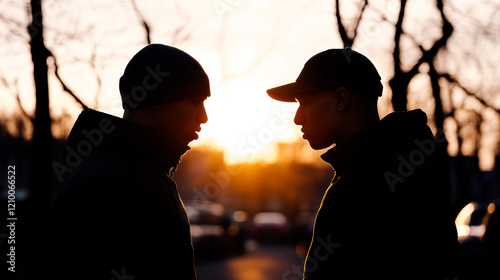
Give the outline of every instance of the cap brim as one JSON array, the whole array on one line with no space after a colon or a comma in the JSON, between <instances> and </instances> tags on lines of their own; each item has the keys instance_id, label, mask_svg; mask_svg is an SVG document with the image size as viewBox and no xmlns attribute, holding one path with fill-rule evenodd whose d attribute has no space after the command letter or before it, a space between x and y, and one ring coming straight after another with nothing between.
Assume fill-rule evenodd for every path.
<instances>
[{"instance_id":1,"label":"cap brim","mask_svg":"<svg viewBox=\"0 0 500 280\"><path fill-rule=\"evenodd\" d=\"M273 88L267 90L267 94L272 98L279 101L286 102L296 102L296 98L306 93L318 91L321 89L302 83L298 82L294 82Z\"/></svg>"}]
</instances>

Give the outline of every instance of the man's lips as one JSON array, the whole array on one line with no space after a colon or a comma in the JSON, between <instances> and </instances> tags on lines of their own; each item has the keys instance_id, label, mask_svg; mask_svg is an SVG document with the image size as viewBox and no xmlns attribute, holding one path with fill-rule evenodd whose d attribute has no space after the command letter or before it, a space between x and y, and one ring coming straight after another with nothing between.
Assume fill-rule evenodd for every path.
<instances>
[{"instance_id":1,"label":"man's lips","mask_svg":"<svg viewBox=\"0 0 500 280\"><path fill-rule=\"evenodd\" d=\"M302 134L303 132L302 138L305 139L306 139L306 135L309 133L305 130L303 129L301 129Z\"/></svg>"},{"instance_id":2,"label":"man's lips","mask_svg":"<svg viewBox=\"0 0 500 280\"><path fill-rule=\"evenodd\" d=\"M192 137L191 136L192 140L197 140L199 138L199 134L198 136L197 132L193 132Z\"/></svg>"},{"instance_id":3,"label":"man's lips","mask_svg":"<svg viewBox=\"0 0 500 280\"><path fill-rule=\"evenodd\" d=\"M198 133L201 131L201 128L197 128L192 134L192 138L193 140L197 140L199 137Z\"/></svg>"}]
</instances>

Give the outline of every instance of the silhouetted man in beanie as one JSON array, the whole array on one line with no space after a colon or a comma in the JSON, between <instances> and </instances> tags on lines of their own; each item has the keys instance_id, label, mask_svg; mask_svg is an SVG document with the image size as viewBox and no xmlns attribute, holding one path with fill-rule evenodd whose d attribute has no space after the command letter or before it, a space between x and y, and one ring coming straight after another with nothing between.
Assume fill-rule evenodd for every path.
<instances>
[{"instance_id":1,"label":"silhouetted man in beanie","mask_svg":"<svg viewBox=\"0 0 500 280\"><path fill-rule=\"evenodd\" d=\"M55 198L53 209L53 275L52 279L137 279L157 280L162 279L196 279L189 223L175 183L172 177L180 158L188 149L189 142L198 138L201 124L208 121L203 102L210 96L209 80L201 65L187 53L169 46L153 44L142 49L130 60L120 80L120 91L125 112L122 119L90 109L83 110L70 133L65 148L65 163L54 163L54 169L62 185Z\"/></svg>"},{"instance_id":2,"label":"silhouetted man in beanie","mask_svg":"<svg viewBox=\"0 0 500 280\"><path fill-rule=\"evenodd\" d=\"M276 100L288 102L298 101L299 105L294 121L302 127L303 136L313 149L323 149L336 145L323 155L322 159L331 164L335 171L331 185L325 193L315 220L313 237L305 263L303 279L455 279L455 266L458 249L457 235L451 216L451 209L444 177L441 145L445 140L441 132L435 138L427 125L427 116L420 110L393 113L380 120L377 108L378 97L382 95L382 85L376 68L366 57L350 49L331 49L313 56L305 65L296 82L268 90L268 94Z\"/></svg>"}]
</instances>

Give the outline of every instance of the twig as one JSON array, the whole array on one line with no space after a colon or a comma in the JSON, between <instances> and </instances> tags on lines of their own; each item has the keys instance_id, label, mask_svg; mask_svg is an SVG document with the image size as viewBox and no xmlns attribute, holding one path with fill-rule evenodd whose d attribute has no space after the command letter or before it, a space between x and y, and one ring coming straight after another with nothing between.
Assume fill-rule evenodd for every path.
<instances>
[{"instance_id":1,"label":"twig","mask_svg":"<svg viewBox=\"0 0 500 280\"><path fill-rule=\"evenodd\" d=\"M96 79L97 85L94 102L94 107L97 108L99 103L99 99L102 87L102 81L98 72L96 64L96 62L97 44L94 44L90 58L90 59L89 63L92 69Z\"/></svg>"},{"instance_id":2,"label":"twig","mask_svg":"<svg viewBox=\"0 0 500 280\"><path fill-rule=\"evenodd\" d=\"M56 60L55 56L49 51L53 61L54 68L54 72L57 79L58 79L62 86L64 91L65 91L69 94L81 105L83 109L87 109L89 107L83 103L74 93L73 91L69 89L62 79L59 74L57 61Z\"/></svg>"},{"instance_id":3,"label":"twig","mask_svg":"<svg viewBox=\"0 0 500 280\"><path fill-rule=\"evenodd\" d=\"M20 91L18 86L18 82L17 78L13 80L14 86L11 85L7 80L4 75L0 73L0 80L4 86L12 92L17 102L19 108L23 116L24 116L33 123L34 118L26 112L22 104L20 97Z\"/></svg>"},{"instance_id":4,"label":"twig","mask_svg":"<svg viewBox=\"0 0 500 280\"><path fill-rule=\"evenodd\" d=\"M357 35L357 31L363 15L365 10L368 5L368 0L365 0L364 2L358 18L355 25L354 29L354 33L352 39L353 43Z\"/></svg>"},{"instance_id":5,"label":"twig","mask_svg":"<svg viewBox=\"0 0 500 280\"><path fill-rule=\"evenodd\" d=\"M341 19L340 12L340 0L336 0L335 2L335 6L336 10L335 14L337 22L338 28L339 33L345 49L345 47L351 47L353 43L353 39L349 38L349 37L343 24Z\"/></svg>"},{"instance_id":6,"label":"twig","mask_svg":"<svg viewBox=\"0 0 500 280\"><path fill-rule=\"evenodd\" d=\"M500 114L500 109L496 108L480 97L476 95L471 91L464 86L457 80L449 74L445 73L446 74L440 74L440 78L441 77L445 79L449 82L459 87L463 92L469 96L473 97L484 106L493 110L498 114Z\"/></svg>"},{"instance_id":7,"label":"twig","mask_svg":"<svg viewBox=\"0 0 500 280\"><path fill-rule=\"evenodd\" d=\"M146 35L146 41L148 45L151 44L151 29L149 25L140 11L135 0L131 0L132 6L139 20L145 31Z\"/></svg>"}]
</instances>

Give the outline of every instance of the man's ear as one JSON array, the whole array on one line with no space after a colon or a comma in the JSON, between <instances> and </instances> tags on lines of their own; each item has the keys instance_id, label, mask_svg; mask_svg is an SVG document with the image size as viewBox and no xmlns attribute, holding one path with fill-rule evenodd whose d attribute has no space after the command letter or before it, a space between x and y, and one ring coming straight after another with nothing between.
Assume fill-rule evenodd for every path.
<instances>
[{"instance_id":1,"label":"man's ear","mask_svg":"<svg viewBox=\"0 0 500 280\"><path fill-rule=\"evenodd\" d=\"M346 88L342 87L339 87L335 92L336 98L336 102L335 106L337 107L337 111L341 112L342 111L349 107L350 103L350 97L351 97L349 92Z\"/></svg>"}]
</instances>

